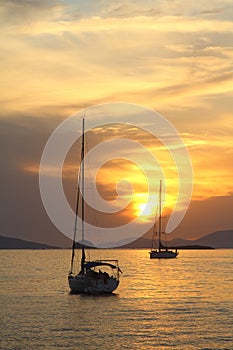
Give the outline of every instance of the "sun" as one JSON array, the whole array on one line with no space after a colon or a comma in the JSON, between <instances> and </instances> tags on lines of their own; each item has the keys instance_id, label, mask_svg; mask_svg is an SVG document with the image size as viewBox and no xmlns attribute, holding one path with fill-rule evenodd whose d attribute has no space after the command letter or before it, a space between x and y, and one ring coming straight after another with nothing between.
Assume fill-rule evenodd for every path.
<instances>
[{"instance_id":1,"label":"sun","mask_svg":"<svg viewBox=\"0 0 233 350\"><path fill-rule=\"evenodd\" d=\"M138 204L138 210L141 214L146 208L146 203L140 203L142 204Z\"/></svg>"},{"instance_id":2,"label":"sun","mask_svg":"<svg viewBox=\"0 0 233 350\"><path fill-rule=\"evenodd\" d=\"M147 222L151 222L155 217L156 205L157 204L149 200L148 199L148 195L149 194L145 193L134 194L133 204L133 208L134 216L139 217L140 217L140 221L143 223Z\"/></svg>"}]
</instances>

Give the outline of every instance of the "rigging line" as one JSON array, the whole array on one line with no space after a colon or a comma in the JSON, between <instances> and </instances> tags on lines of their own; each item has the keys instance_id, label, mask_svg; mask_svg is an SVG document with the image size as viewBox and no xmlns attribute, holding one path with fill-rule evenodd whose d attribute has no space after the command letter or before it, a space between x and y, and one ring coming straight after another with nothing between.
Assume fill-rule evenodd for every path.
<instances>
[{"instance_id":1,"label":"rigging line","mask_svg":"<svg viewBox=\"0 0 233 350\"><path fill-rule=\"evenodd\" d=\"M156 209L155 221L152 233L152 242L151 249L154 249L155 238L157 234L157 226L158 210L158 205Z\"/></svg>"},{"instance_id":2,"label":"rigging line","mask_svg":"<svg viewBox=\"0 0 233 350\"><path fill-rule=\"evenodd\" d=\"M82 120L82 143L81 162L81 169L82 187L82 199L81 203L82 215L82 249L81 268L81 272L84 273L84 267L86 258L85 253L85 248L83 244L84 238L84 222L85 218L84 207L85 206L84 199L84 195L85 177L85 169L84 165L85 149L85 116Z\"/></svg>"},{"instance_id":3,"label":"rigging line","mask_svg":"<svg viewBox=\"0 0 233 350\"><path fill-rule=\"evenodd\" d=\"M82 163L84 156L84 120L83 118L83 122L82 139L81 160L80 165L78 172L77 184L78 184L76 199L75 217L74 232L72 248L72 254L71 261L70 274L72 274L73 269L74 265L75 249L76 243L76 239L78 223L78 213L79 209L80 191L80 183L81 179L82 179L83 182L83 178L81 178L81 171L84 173L83 167L81 168ZM82 207L82 209L82 216L84 212ZM82 197L82 204L83 202L83 195ZM83 252L84 257L85 255L85 253ZM82 221L82 226L83 224L83 219ZM83 251L83 247L82 250Z\"/></svg>"},{"instance_id":4,"label":"rigging line","mask_svg":"<svg viewBox=\"0 0 233 350\"><path fill-rule=\"evenodd\" d=\"M91 205L89 213L91 222L92 224L91 235L89 235L91 243L92 241L94 245L94 246L98 246L98 243L100 243L98 232L100 231L98 224L97 214L97 210L95 208L97 207L96 204L93 188L93 184L92 179L96 179L96 177L92 175L94 170L91 165L90 160L91 159L87 157L86 168L86 172L88 171L89 176L85 177L90 180L90 181L88 185L89 186L84 188L89 189L92 191L90 192L91 198ZM85 137L85 144L87 152L89 152L89 145L88 141L89 141L88 137ZM101 261L101 252L99 249L98 257ZM89 250L89 255L90 253L90 248Z\"/></svg>"},{"instance_id":5,"label":"rigging line","mask_svg":"<svg viewBox=\"0 0 233 350\"><path fill-rule=\"evenodd\" d=\"M72 250L71 264L70 269L70 273L72 273L74 264L75 251L76 239L77 230L78 222L78 210L79 206L80 190L80 166L79 168L77 182L78 184L76 198L75 216L74 231L73 239Z\"/></svg>"}]
</instances>

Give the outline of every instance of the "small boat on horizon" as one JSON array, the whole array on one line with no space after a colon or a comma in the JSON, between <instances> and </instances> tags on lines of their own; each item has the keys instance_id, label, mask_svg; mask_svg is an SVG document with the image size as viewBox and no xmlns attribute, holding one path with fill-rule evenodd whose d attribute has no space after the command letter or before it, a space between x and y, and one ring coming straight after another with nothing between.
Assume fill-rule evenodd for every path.
<instances>
[{"instance_id":1,"label":"small boat on horizon","mask_svg":"<svg viewBox=\"0 0 233 350\"><path fill-rule=\"evenodd\" d=\"M162 229L162 217L161 206L162 186L162 180L160 180L159 200L159 229L157 233L156 229L156 225L154 225L153 231L151 252L149 252L151 260L152 259L165 259L176 258L179 253L178 253L177 249L173 250L172 250L167 247L163 246L162 241L161 243ZM156 250L154 247L156 239L155 238L158 234L158 241L157 239L158 244L158 248Z\"/></svg>"},{"instance_id":2,"label":"small boat on horizon","mask_svg":"<svg viewBox=\"0 0 233 350\"><path fill-rule=\"evenodd\" d=\"M82 119L82 142L81 159L80 168L78 176L78 188L76 204L76 211L74 233L72 249L71 264L70 271L68 275L68 280L71 293L81 293L94 295L99 294L112 293L119 286L119 278L121 271L118 264L118 260L86 260L85 247L84 242L86 242L84 238L85 227L84 199L84 195L80 195L80 188L82 188L84 193L84 154L85 156L84 142L85 118ZM81 247L81 254L80 269L78 273L74 273L74 265L76 246L76 237L78 222L78 216L81 209L82 226L81 229L82 234ZM100 267L104 269L103 271L99 269Z\"/></svg>"}]
</instances>

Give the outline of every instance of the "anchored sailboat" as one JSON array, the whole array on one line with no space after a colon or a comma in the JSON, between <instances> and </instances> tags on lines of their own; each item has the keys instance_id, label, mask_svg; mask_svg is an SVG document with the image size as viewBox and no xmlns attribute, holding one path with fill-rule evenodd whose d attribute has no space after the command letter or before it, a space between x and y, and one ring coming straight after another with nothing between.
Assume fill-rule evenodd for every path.
<instances>
[{"instance_id":1,"label":"anchored sailboat","mask_svg":"<svg viewBox=\"0 0 233 350\"><path fill-rule=\"evenodd\" d=\"M177 250L174 251L163 246L162 241L161 243L162 227L162 221L161 204L162 184L162 180L160 180L160 184L159 201L159 221L158 240L158 249L154 249L155 234L157 233L155 229L155 224L154 226L154 230L152 240L152 247L150 252L149 252L151 260L152 259L163 259L176 258L179 253L178 254Z\"/></svg>"},{"instance_id":2,"label":"anchored sailboat","mask_svg":"<svg viewBox=\"0 0 233 350\"><path fill-rule=\"evenodd\" d=\"M84 241L85 224L84 201L84 158L85 152L84 147L84 140L85 120L83 117L82 124L82 139L81 162L80 169L78 177L78 188L76 206L76 212L74 230L73 244L72 249L71 264L70 271L68 277L69 286L72 293L100 294L105 293L111 293L118 287L119 283L119 276L121 271L118 264L118 260L99 260L87 261L86 259ZM83 193L81 200L82 235L81 246L81 254L80 271L76 274L73 272L76 246L76 235L78 223L78 216L80 208L80 187L82 187ZM109 269L109 272L99 270L95 270L99 267Z\"/></svg>"}]
</instances>

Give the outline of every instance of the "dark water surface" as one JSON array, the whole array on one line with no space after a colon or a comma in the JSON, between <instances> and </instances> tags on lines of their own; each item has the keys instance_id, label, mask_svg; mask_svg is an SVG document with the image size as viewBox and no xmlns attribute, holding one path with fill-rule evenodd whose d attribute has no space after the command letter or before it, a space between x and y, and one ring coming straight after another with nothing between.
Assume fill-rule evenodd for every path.
<instances>
[{"instance_id":1,"label":"dark water surface","mask_svg":"<svg viewBox=\"0 0 233 350\"><path fill-rule=\"evenodd\" d=\"M233 349L233 250L193 251L181 251L178 259L164 260L150 260L148 250L118 250L94 251L98 258L118 258L123 272L120 285L115 294L111 296L82 296L69 294L67 276L70 260L70 251L64 250L1 250L0 254L1 258L1 349L88 349L180 349L184 350L195 349Z\"/></svg>"}]
</instances>

